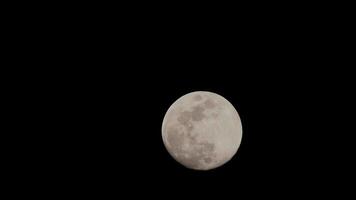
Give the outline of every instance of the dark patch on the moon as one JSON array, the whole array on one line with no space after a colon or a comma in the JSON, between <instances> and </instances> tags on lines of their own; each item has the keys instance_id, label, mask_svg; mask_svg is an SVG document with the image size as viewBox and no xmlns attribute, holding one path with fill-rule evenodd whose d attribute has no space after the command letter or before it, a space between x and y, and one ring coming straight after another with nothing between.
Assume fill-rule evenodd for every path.
<instances>
[{"instance_id":1,"label":"dark patch on the moon","mask_svg":"<svg viewBox=\"0 0 356 200\"><path fill-rule=\"evenodd\" d=\"M184 113L183 111L177 119L178 121L179 122L184 125L186 125L189 120L190 120L191 114L190 112L186 111L184 111Z\"/></svg>"},{"instance_id":2,"label":"dark patch on the moon","mask_svg":"<svg viewBox=\"0 0 356 200\"><path fill-rule=\"evenodd\" d=\"M200 143L204 146L203 147L204 152L212 152L214 150L215 146L214 144L210 143Z\"/></svg>"},{"instance_id":3,"label":"dark patch on the moon","mask_svg":"<svg viewBox=\"0 0 356 200\"><path fill-rule=\"evenodd\" d=\"M204 113L204 110L207 109L211 109L215 107L216 107L216 105L211 99L207 99L203 104L193 107L192 111L182 111L177 119L178 122L187 128L187 131L191 131L193 128L193 127L192 123L189 123L190 120L195 121L199 121L203 120L206 116Z\"/></svg>"},{"instance_id":4,"label":"dark patch on the moon","mask_svg":"<svg viewBox=\"0 0 356 200\"><path fill-rule=\"evenodd\" d=\"M195 106L193 109L193 111L185 111L181 112L178 118L177 119L178 122L183 125L188 133L192 131L194 127L192 122L190 121L200 121L205 117L207 117L202 113L204 112L204 108L200 106Z\"/></svg>"},{"instance_id":5,"label":"dark patch on the moon","mask_svg":"<svg viewBox=\"0 0 356 200\"><path fill-rule=\"evenodd\" d=\"M196 138L197 136L191 134L193 133L189 132L191 131L187 132L187 135L190 140L195 142L196 140Z\"/></svg>"},{"instance_id":6,"label":"dark patch on the moon","mask_svg":"<svg viewBox=\"0 0 356 200\"><path fill-rule=\"evenodd\" d=\"M192 113L191 112L192 118L192 120L195 121L200 121L206 116L203 114L204 108L200 106L196 106L195 108L194 106Z\"/></svg>"},{"instance_id":7,"label":"dark patch on the moon","mask_svg":"<svg viewBox=\"0 0 356 200\"><path fill-rule=\"evenodd\" d=\"M212 159L209 157L205 157L207 158L204 158L205 163L209 164L210 162L211 164Z\"/></svg>"},{"instance_id":8,"label":"dark patch on the moon","mask_svg":"<svg viewBox=\"0 0 356 200\"><path fill-rule=\"evenodd\" d=\"M193 107L193 110L191 111L184 111L180 114L178 118L177 117L178 122L185 126L187 126L189 121L191 120L196 121L200 121L205 117L204 113L203 113L205 109L201 106L198 105L198 106Z\"/></svg>"},{"instance_id":9,"label":"dark patch on the moon","mask_svg":"<svg viewBox=\"0 0 356 200\"><path fill-rule=\"evenodd\" d=\"M214 103L211 99L207 99L204 103L204 106L209 109L211 109L215 107L216 106L215 101Z\"/></svg>"},{"instance_id":10,"label":"dark patch on the moon","mask_svg":"<svg viewBox=\"0 0 356 200\"><path fill-rule=\"evenodd\" d=\"M193 124L190 122L191 116L191 112L185 111L183 112L182 112L180 116L177 119L178 122L183 125L188 133L192 131L194 127L193 128Z\"/></svg>"},{"instance_id":11,"label":"dark patch on the moon","mask_svg":"<svg viewBox=\"0 0 356 200\"><path fill-rule=\"evenodd\" d=\"M195 101L199 101L202 100L202 99L201 95L197 94L199 95L195 95L194 98Z\"/></svg>"}]
</instances>

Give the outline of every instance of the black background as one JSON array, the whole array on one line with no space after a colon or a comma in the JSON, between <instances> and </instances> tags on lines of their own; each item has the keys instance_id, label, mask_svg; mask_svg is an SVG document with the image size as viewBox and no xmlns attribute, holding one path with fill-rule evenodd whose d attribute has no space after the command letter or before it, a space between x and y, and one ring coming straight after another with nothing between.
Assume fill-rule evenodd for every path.
<instances>
[{"instance_id":1,"label":"black background","mask_svg":"<svg viewBox=\"0 0 356 200\"><path fill-rule=\"evenodd\" d=\"M288 11L277 14L266 12L243 12L228 12L223 15L207 17L197 16L184 18L177 15L167 18L162 15L131 15L114 12L102 12L86 14L71 12L71 17L66 18L56 17L37 20L25 19L27 38L18 37L23 51L29 56L18 58L37 67L17 72L28 79L20 87L26 101L18 104L29 110L23 119L32 118L27 126L36 133L23 138L35 141L28 152L22 153L27 157L25 173L30 176L26 183L31 184L39 182L38 187L55 194L104 195L119 197L125 193L135 197L139 195L160 196L167 192L167 198L181 196L185 198L196 197L224 197L228 195L252 197L263 196L284 198L311 195L318 196L327 190L328 194L339 189L334 185L341 182L343 168L339 168L341 164L342 150L338 142L344 138L334 136L342 130L333 123L340 118L331 118L331 113L341 110L341 105L334 99L340 99L349 82L348 74L340 67L347 52L341 54L336 46L342 41L342 37L336 36L335 30L341 30L341 24L336 23L330 28L334 18L319 15L303 18L298 15L287 15ZM241 117L243 129L243 138L239 150L232 160L222 167L208 171L196 171L184 168L168 155L161 138L161 126L165 112L176 99L191 91L210 91L222 95L234 105Z\"/></svg>"},{"instance_id":2,"label":"black background","mask_svg":"<svg viewBox=\"0 0 356 200\"><path fill-rule=\"evenodd\" d=\"M52 97L59 115L55 117L54 125L47 127L56 134L49 137L53 139L48 145L56 144L55 156L47 155L53 159L53 170L48 178L58 177L63 188L73 188L73 190L115 192L114 191L139 193L160 194L161 190L177 195L198 195L209 196L215 193L250 195L255 195L257 190L266 194L303 194L317 191L315 184L326 184L334 175L328 171L329 158L335 159L334 150L330 143L332 127L328 125L327 112L323 100L327 87L317 75L299 65L286 68L285 64L296 58L280 53L277 57L269 53L263 54L255 53L251 57L236 52L234 56L226 56L225 51L233 51L230 48L209 53L195 53L194 57L161 55L135 64L141 67L124 69L114 68L108 69L93 67L75 71L69 82L58 86L61 92ZM164 115L168 108L176 99L185 94L196 90L211 91L223 95L234 105L240 114L243 126L243 138L239 151L232 160L220 168L205 172L196 171L185 168L172 159L164 147L161 137L161 126ZM190 51L182 46L178 51ZM278 193L281 189L286 193ZM154 55L147 53L149 57Z\"/></svg>"}]
</instances>

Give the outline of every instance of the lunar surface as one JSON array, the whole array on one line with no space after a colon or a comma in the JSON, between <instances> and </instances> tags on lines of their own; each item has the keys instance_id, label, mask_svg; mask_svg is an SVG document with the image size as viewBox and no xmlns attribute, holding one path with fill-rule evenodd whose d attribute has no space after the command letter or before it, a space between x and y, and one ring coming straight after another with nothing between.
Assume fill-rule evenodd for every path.
<instances>
[{"instance_id":1,"label":"lunar surface","mask_svg":"<svg viewBox=\"0 0 356 200\"><path fill-rule=\"evenodd\" d=\"M184 95L174 102L168 110L163 120L162 129L162 138L165 146L171 156L177 161L188 168L198 170L207 170L219 167L229 161L236 153L240 145L242 137L242 127L240 118L237 112L231 103L221 96L215 93L202 91L198 91Z\"/></svg>"}]
</instances>

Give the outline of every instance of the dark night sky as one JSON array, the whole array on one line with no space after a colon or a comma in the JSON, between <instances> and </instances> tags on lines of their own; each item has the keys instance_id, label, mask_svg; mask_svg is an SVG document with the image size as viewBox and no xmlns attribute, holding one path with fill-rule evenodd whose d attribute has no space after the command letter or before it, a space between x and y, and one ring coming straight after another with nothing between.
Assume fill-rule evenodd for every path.
<instances>
[{"instance_id":1,"label":"dark night sky","mask_svg":"<svg viewBox=\"0 0 356 200\"><path fill-rule=\"evenodd\" d=\"M58 133L67 147L58 152L65 162L61 163L59 169L64 169L63 174L71 184L82 184L86 187L102 187L106 189L115 187L132 188L152 192L161 188L174 191L178 188L188 191L202 190L223 191L237 191L247 195L257 190L268 193L275 193L276 188L293 193L300 189L299 181L303 183L301 191L313 190L313 185L326 181L324 164L328 163L327 158L332 152L322 140L328 141L331 137L328 132L321 131L320 125L324 124L321 118L315 118L324 112L324 106L319 100L324 91L314 81L314 76L305 69L293 66L285 68L286 61L281 60L281 56L264 55L256 54L250 57L239 56L238 52L233 56L225 57L222 52L185 59L179 56L179 62L175 62L174 57L166 59L164 55L154 58L160 61L164 60L164 64L155 64L153 60L139 62L141 68L99 70L95 68L86 76L88 69L84 69L74 76L75 82L67 86L72 94L64 99L63 125ZM243 128L243 138L239 151L232 160L220 168L205 172L189 170L174 161L164 147L161 137L161 126L164 115L169 106L179 97L188 92L202 90L215 92L224 96L236 107L241 117ZM147 189L147 185L152 185L154 189ZM330 152L326 156L325 151ZM159 69L158 65L164 68Z\"/></svg>"},{"instance_id":2,"label":"dark night sky","mask_svg":"<svg viewBox=\"0 0 356 200\"><path fill-rule=\"evenodd\" d=\"M335 66L341 66L341 59L331 52L332 41L326 42L328 38L322 30L323 23L298 23L300 18L287 20L277 17L268 18L245 14L240 23L210 20L208 24L196 21L186 24L170 21L160 23L143 18L135 23L125 21L113 27L111 22L90 20L86 23L70 20L66 29L55 26L47 28L48 34L37 36L46 41L38 51L35 56L28 56L27 61L43 67L20 72L25 76L30 73L31 84L21 85L27 100L24 107L39 116L27 116L37 123L29 123L29 127L38 127L36 136L30 138L40 144L33 147L36 153L24 153L24 157L28 154L33 167L43 175L42 183L55 183L54 190L71 191L87 194L94 193L114 196L120 194L158 196L163 190L174 196L209 197L234 194L247 197L266 196L281 197L298 196L303 197L311 192L316 195L339 181L341 170L337 166L342 165L339 151L344 152L337 142L345 138L334 136L342 130L333 126L340 116L333 118L331 114L341 109L340 104L335 102L346 88L337 85L348 85L348 78L342 78L343 72L335 71ZM172 103L182 95L196 90L210 91L222 95L235 106L242 120L243 136L239 151L231 161L219 168L204 172L187 169L176 162L166 151L161 138L161 127L164 114ZM52 47L56 47L54 51L49 51Z\"/></svg>"}]
</instances>

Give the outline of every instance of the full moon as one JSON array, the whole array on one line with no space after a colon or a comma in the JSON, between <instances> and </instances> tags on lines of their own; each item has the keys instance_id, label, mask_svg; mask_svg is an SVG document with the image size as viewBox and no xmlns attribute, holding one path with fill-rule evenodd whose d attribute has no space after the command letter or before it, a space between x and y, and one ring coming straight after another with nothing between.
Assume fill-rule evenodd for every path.
<instances>
[{"instance_id":1,"label":"full moon","mask_svg":"<svg viewBox=\"0 0 356 200\"><path fill-rule=\"evenodd\" d=\"M198 170L208 170L219 167L229 161L236 153L240 145L242 137L242 127L240 118L238 113L231 103L223 97L215 93L203 91L199 91L189 93L181 97L173 103L165 114L162 125L162 138L165 146L170 155L178 162L188 168Z\"/></svg>"}]
</instances>

